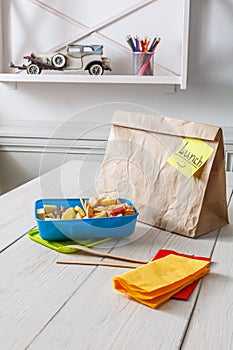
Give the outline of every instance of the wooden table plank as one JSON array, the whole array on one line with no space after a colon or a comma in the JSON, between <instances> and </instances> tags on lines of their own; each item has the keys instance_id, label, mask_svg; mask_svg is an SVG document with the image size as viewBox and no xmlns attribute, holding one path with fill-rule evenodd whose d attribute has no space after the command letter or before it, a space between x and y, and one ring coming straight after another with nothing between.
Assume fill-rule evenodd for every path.
<instances>
[{"instance_id":1,"label":"wooden table plank","mask_svg":"<svg viewBox=\"0 0 233 350\"><path fill-rule=\"evenodd\" d=\"M211 349L233 349L233 312L232 314L233 306L233 201L231 197L229 208L229 214L230 224L221 229L216 245L213 252L211 268L211 273L204 278L198 299L197 305L192 316L190 324L185 337L182 349L198 349L202 350ZM233 172L230 180L228 175L228 182L233 184Z\"/></svg>"},{"instance_id":2,"label":"wooden table plank","mask_svg":"<svg viewBox=\"0 0 233 350\"><path fill-rule=\"evenodd\" d=\"M85 266L58 265L54 262L67 257L31 241L25 236L19 239L25 232L33 226L33 208L35 199L43 197L76 197L81 194L87 196L95 193L95 183L100 163L96 162L83 163L74 161L65 164L61 171L57 169L23 186L5 195L0 198L0 207L4 221L0 226L1 232L0 277L0 322L1 326L0 343L1 349L6 350L14 348L21 349L40 349L44 348L69 349L117 349L121 348L166 349L180 348L194 308L198 309L200 302L196 303L200 287L195 290L188 302L171 300L157 310L153 310L130 299L122 294L115 291L112 286L112 278L126 269ZM111 251L115 254L129 256L149 261L160 248L175 249L180 252L206 256L211 256L214 247L218 229L196 239L191 239L138 223L135 233L129 237L104 243L102 249L106 252ZM72 260L77 257L68 255ZM89 260L97 258L89 256ZM228 189L228 196L232 193Z\"/></svg>"},{"instance_id":3,"label":"wooden table plank","mask_svg":"<svg viewBox=\"0 0 233 350\"><path fill-rule=\"evenodd\" d=\"M77 289L81 286L91 273L95 270L94 266L83 266L82 269L77 269L76 266L64 266L58 265L54 262L62 256L67 257L67 254L60 254L32 241L26 235L12 245L6 250L1 253L0 258L1 269L0 274L1 285L0 290L1 301L0 304L0 322L1 326L0 345L0 349L25 349L28 344L46 325L62 307ZM84 256L79 259L86 259Z\"/></svg>"},{"instance_id":4,"label":"wooden table plank","mask_svg":"<svg viewBox=\"0 0 233 350\"><path fill-rule=\"evenodd\" d=\"M0 340L0 349L13 349L16 343L18 349L25 349L27 346L56 314L73 294L95 270L96 266L84 266L78 271L76 266L57 265L55 260L70 258L70 254L61 254L47 248L30 240L27 236L23 236L0 254L0 263L1 267L0 274L0 323L1 327ZM148 228L145 229L141 228L135 230L134 234L128 238L127 242L138 239ZM103 248L105 252L109 252L115 244L119 243L117 239L104 244ZM102 260L95 257L88 256L88 260ZM79 255L79 259L83 260L87 259L86 255ZM72 254L73 258L77 259L77 254Z\"/></svg>"},{"instance_id":5,"label":"wooden table plank","mask_svg":"<svg viewBox=\"0 0 233 350\"><path fill-rule=\"evenodd\" d=\"M149 350L154 349L170 349L179 348L186 330L190 316L194 307L198 289L194 292L189 301L185 302L176 300L171 300L155 311L132 300L112 288L112 278L123 271L118 268L108 268L98 267L88 279L72 296L64 306L34 340L30 345L28 349L40 349L47 346L60 350L66 347L70 350L75 349L109 349L132 348ZM184 252L209 256L212 250L217 232L210 233L196 240L152 228L138 240L132 241L128 245L125 239L117 244L112 253L135 257L149 261L161 247L175 249ZM77 266L78 272L83 267ZM69 267L66 272L69 273Z\"/></svg>"},{"instance_id":6,"label":"wooden table plank","mask_svg":"<svg viewBox=\"0 0 233 350\"><path fill-rule=\"evenodd\" d=\"M42 347L44 338L46 343L47 335L41 339L40 334L42 329L52 326L55 333L59 334L59 338L53 338L52 342L58 339L57 350L62 342L67 342L66 335L67 329L66 320L63 316L63 312L67 313L67 308L63 308L64 304L68 304L68 317L74 328L80 327L80 331L75 333L75 347L79 341L85 345L86 329L92 329L89 336L91 341L95 343L95 335L103 323L102 333L98 341L104 346L105 337L115 329L115 323L118 323L119 332L128 332L131 328L136 330L137 336L134 340L135 344L141 340L140 334L142 325L141 320L147 320L146 329L154 331L148 335L148 344L151 345L156 337L162 344L168 326L176 325L176 342L178 342L187 324L189 316L195 301L195 293L189 302L170 301L159 310L153 310L132 301L112 289L111 278L124 270L119 269L69 266L56 265L55 260L64 256L31 241L25 236L0 255L1 273L1 304L0 308L1 339L0 343L4 345L4 350L13 348L14 344L23 349L35 338L31 346L36 348L36 342L40 341L38 347ZM182 241L186 240L191 252L199 250L198 246L191 248L192 244L199 241L171 234L154 229L142 224L141 229L136 233L136 237L125 238L120 242L111 242L117 245L113 252L146 259L151 259L157 250L168 242L177 244L175 239L168 239L173 236ZM104 243L104 250L110 251L111 247L110 242ZM122 338L116 339L116 347L121 346ZM91 280L85 281L91 273L95 274ZM103 305L107 302L106 313L102 312ZM113 310L116 311L115 320L112 324ZM105 323L105 318L108 313L110 318ZM62 332L62 327L66 328L66 332ZM159 332L159 336L155 334L155 329ZM212 247L212 236L209 243ZM72 326L68 336L72 333ZM176 310L179 303L179 311ZM122 324L126 325L122 330ZM149 319L153 320L151 325ZM87 305L91 303L92 307Z\"/></svg>"}]
</instances>

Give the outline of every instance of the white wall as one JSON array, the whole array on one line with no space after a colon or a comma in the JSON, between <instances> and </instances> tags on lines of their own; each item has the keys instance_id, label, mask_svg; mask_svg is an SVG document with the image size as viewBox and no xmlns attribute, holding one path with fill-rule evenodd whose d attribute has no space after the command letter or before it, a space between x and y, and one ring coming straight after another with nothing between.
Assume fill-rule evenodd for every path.
<instances>
[{"instance_id":1,"label":"white wall","mask_svg":"<svg viewBox=\"0 0 233 350\"><path fill-rule=\"evenodd\" d=\"M13 128L22 121L44 121L45 131L47 121L54 121L58 125L78 114L77 131L84 121L92 121L96 124L109 123L115 108L131 109L133 111L141 110L150 112L154 111L167 116L190 120L227 127L233 127L233 67L232 32L233 0L191 0L188 83L188 90L178 90L175 94L165 93L163 86L146 85L82 84L71 84L17 83L17 89L10 89L4 84L0 84L0 125L6 125L10 121ZM36 166L34 173L27 171L27 164L20 164L20 168L24 167L23 176L19 179L15 174L15 184L12 178L8 184L6 179L4 180L6 190L25 181L29 178L37 175ZM1 177L4 178L4 171L1 167ZM5 153L4 165L8 167Z\"/></svg>"}]
</instances>

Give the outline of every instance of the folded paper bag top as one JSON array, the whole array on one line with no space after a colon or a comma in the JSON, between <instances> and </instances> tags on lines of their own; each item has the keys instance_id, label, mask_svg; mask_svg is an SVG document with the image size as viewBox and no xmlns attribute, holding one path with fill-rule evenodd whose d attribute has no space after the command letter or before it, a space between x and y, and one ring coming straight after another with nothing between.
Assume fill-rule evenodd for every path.
<instances>
[{"instance_id":1,"label":"folded paper bag top","mask_svg":"<svg viewBox=\"0 0 233 350\"><path fill-rule=\"evenodd\" d=\"M99 195L112 195L130 198L135 204L139 212L138 220L160 228L194 238L228 224L228 218L226 196L226 182L224 153L222 133L221 129L215 126L164 117L156 115L151 115L121 111L116 111L112 120L112 125L104 160L101 168L98 185Z\"/></svg>"},{"instance_id":2,"label":"folded paper bag top","mask_svg":"<svg viewBox=\"0 0 233 350\"><path fill-rule=\"evenodd\" d=\"M167 256L159 259L115 277L113 280L113 285L115 289L132 297L142 303L154 308L160 305L167 300L173 295L197 279L203 276L209 272L208 266L210 262L202 260L196 260L172 254Z\"/></svg>"}]
</instances>

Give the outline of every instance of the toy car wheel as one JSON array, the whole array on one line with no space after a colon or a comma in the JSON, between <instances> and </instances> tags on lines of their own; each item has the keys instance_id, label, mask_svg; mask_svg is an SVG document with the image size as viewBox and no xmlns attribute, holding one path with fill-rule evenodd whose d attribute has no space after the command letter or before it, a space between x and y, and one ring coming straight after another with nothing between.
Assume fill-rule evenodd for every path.
<instances>
[{"instance_id":1,"label":"toy car wheel","mask_svg":"<svg viewBox=\"0 0 233 350\"><path fill-rule=\"evenodd\" d=\"M33 75L31 74L40 74L41 72L41 70L39 66L33 63L31 64L27 67L27 74Z\"/></svg>"},{"instance_id":2,"label":"toy car wheel","mask_svg":"<svg viewBox=\"0 0 233 350\"><path fill-rule=\"evenodd\" d=\"M53 56L52 59L52 64L57 68L63 68L65 66L66 62L66 57L62 54L57 54Z\"/></svg>"},{"instance_id":3,"label":"toy car wheel","mask_svg":"<svg viewBox=\"0 0 233 350\"><path fill-rule=\"evenodd\" d=\"M94 64L93 64L89 67L89 71L90 75L102 75L103 73L103 68L101 64L97 63Z\"/></svg>"}]
</instances>

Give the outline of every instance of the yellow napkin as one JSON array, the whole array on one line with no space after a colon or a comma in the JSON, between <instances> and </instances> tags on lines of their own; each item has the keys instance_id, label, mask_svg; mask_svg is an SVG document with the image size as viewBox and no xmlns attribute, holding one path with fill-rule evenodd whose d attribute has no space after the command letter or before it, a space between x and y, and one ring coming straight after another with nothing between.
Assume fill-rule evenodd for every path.
<instances>
[{"instance_id":1,"label":"yellow napkin","mask_svg":"<svg viewBox=\"0 0 233 350\"><path fill-rule=\"evenodd\" d=\"M201 278L211 270L208 269L209 261L199 260L189 258L172 254L151 262L113 278L113 285L115 289L130 296L136 300L150 307L155 308L161 305L179 291L197 279Z\"/></svg>"}]
</instances>

